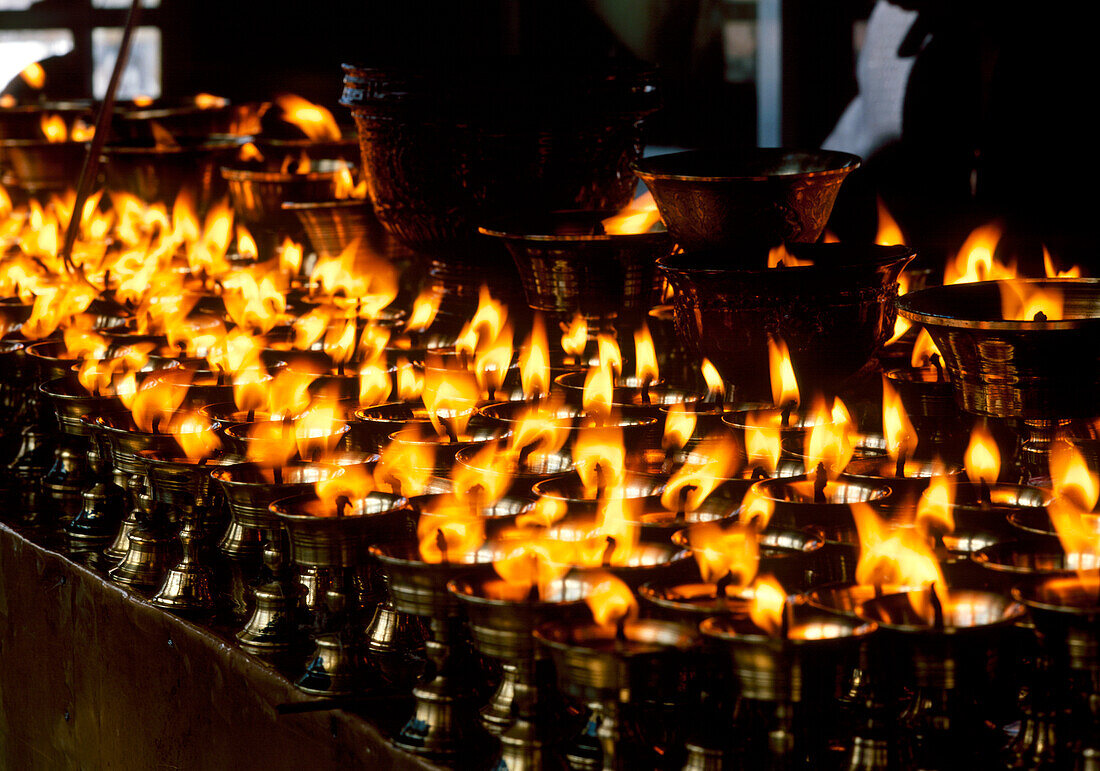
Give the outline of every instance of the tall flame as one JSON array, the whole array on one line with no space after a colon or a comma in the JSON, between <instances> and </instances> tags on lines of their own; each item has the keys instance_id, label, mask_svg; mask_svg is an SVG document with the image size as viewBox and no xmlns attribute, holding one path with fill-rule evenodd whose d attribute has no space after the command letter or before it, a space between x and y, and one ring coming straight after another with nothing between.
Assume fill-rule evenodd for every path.
<instances>
[{"instance_id":1,"label":"tall flame","mask_svg":"<svg viewBox=\"0 0 1100 771\"><path fill-rule=\"evenodd\" d=\"M753 594L749 609L749 614L751 621L768 635L774 636L780 633L783 625L783 617L787 608L788 598L785 590L773 575L759 576L753 584Z\"/></svg>"},{"instance_id":2,"label":"tall flame","mask_svg":"<svg viewBox=\"0 0 1100 771\"><path fill-rule=\"evenodd\" d=\"M648 326L643 322L641 327L634 331L636 378L641 384L658 381L659 373L655 347Z\"/></svg>"},{"instance_id":3,"label":"tall flame","mask_svg":"<svg viewBox=\"0 0 1100 771\"><path fill-rule=\"evenodd\" d=\"M756 531L742 528L724 528L714 523L701 523L688 530L688 539L692 554L698 566L702 580L707 583L715 583L729 576L728 585L736 589L751 584L756 575L759 562L759 550Z\"/></svg>"},{"instance_id":4,"label":"tall flame","mask_svg":"<svg viewBox=\"0 0 1100 771\"><path fill-rule=\"evenodd\" d=\"M797 406L800 402L799 390L789 353L786 343L780 338L768 334L769 365L773 402L777 406L785 406L792 402Z\"/></svg>"},{"instance_id":5,"label":"tall flame","mask_svg":"<svg viewBox=\"0 0 1100 771\"><path fill-rule=\"evenodd\" d=\"M891 458L910 457L916 448L918 440L917 434L912 424L899 394L884 376L882 380L883 386L883 403L882 410L883 432L886 440L888 452Z\"/></svg>"},{"instance_id":6,"label":"tall flame","mask_svg":"<svg viewBox=\"0 0 1100 771\"><path fill-rule=\"evenodd\" d=\"M638 613L638 603L629 587L620 579L608 573L599 573L589 577L589 589L585 599L596 624L602 627L615 627L626 620L636 617Z\"/></svg>"},{"instance_id":7,"label":"tall flame","mask_svg":"<svg viewBox=\"0 0 1100 771\"><path fill-rule=\"evenodd\" d=\"M1090 470L1081 452L1067 440L1057 440L1050 444L1049 461L1052 484L1056 496L1070 501L1072 505L1085 512L1094 511L1100 498L1100 475Z\"/></svg>"},{"instance_id":8,"label":"tall flame","mask_svg":"<svg viewBox=\"0 0 1100 771\"><path fill-rule=\"evenodd\" d=\"M1000 474L1001 466L1001 456L1000 451L990 431L983 423L979 422L973 427L964 458L965 469L968 477L975 485L981 482L991 485L995 484Z\"/></svg>"},{"instance_id":9,"label":"tall flame","mask_svg":"<svg viewBox=\"0 0 1100 771\"><path fill-rule=\"evenodd\" d=\"M562 332L561 343L562 350L567 354L576 357L582 356L587 345L588 331L587 320L578 311L568 326L564 324L561 325Z\"/></svg>"},{"instance_id":10,"label":"tall flame","mask_svg":"<svg viewBox=\"0 0 1100 771\"><path fill-rule=\"evenodd\" d=\"M689 409L681 402L670 406L666 414L662 444L666 450L683 448L689 441L695 430L697 420L695 412Z\"/></svg>"},{"instance_id":11,"label":"tall flame","mask_svg":"<svg viewBox=\"0 0 1100 771\"><path fill-rule=\"evenodd\" d=\"M524 344L519 360L522 391L527 399L539 398L548 394L550 389L550 377L549 346L544 322L541 313L535 312L531 332Z\"/></svg>"},{"instance_id":12,"label":"tall flame","mask_svg":"<svg viewBox=\"0 0 1100 771\"><path fill-rule=\"evenodd\" d=\"M320 105L314 104L298 96L289 93L276 97L275 102L282 111L283 119L299 128L310 139L316 141L324 140L333 141L341 139L341 133L337 124L330 111Z\"/></svg>"}]
</instances>

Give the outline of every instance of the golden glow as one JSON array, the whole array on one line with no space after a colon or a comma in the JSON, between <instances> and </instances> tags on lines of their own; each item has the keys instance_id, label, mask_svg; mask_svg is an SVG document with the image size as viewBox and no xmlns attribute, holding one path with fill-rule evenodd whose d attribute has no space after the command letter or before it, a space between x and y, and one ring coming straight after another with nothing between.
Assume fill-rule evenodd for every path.
<instances>
[{"instance_id":1,"label":"golden glow","mask_svg":"<svg viewBox=\"0 0 1100 771\"><path fill-rule=\"evenodd\" d=\"M580 478L585 491L585 498L594 499L601 490L620 487L623 483L625 472L625 449L623 443L622 430L617 425L580 430L573 447L573 458L576 472Z\"/></svg>"},{"instance_id":2,"label":"golden glow","mask_svg":"<svg viewBox=\"0 0 1100 771\"><path fill-rule=\"evenodd\" d=\"M1050 321L1063 319L1064 299L1060 288L1045 288L1023 281L1004 281L999 284L1002 303L1002 317L1006 320L1026 321L1039 320L1035 317L1040 314Z\"/></svg>"},{"instance_id":3,"label":"golden glow","mask_svg":"<svg viewBox=\"0 0 1100 771\"><path fill-rule=\"evenodd\" d=\"M721 483L735 474L740 464L740 455L738 446L732 439L721 434L708 438L699 444L692 455L671 477L665 485L661 498L662 506L669 511L684 512L695 511Z\"/></svg>"},{"instance_id":4,"label":"golden glow","mask_svg":"<svg viewBox=\"0 0 1100 771\"><path fill-rule=\"evenodd\" d=\"M587 320L578 312L568 326L561 324L562 332L561 343L562 349L566 354L577 357L582 356L587 344L588 336Z\"/></svg>"},{"instance_id":5,"label":"golden glow","mask_svg":"<svg viewBox=\"0 0 1100 771\"><path fill-rule=\"evenodd\" d=\"M695 430L697 420L695 412L690 410L682 403L677 403L670 406L666 414L662 445L667 450L683 448L689 441Z\"/></svg>"},{"instance_id":6,"label":"golden glow","mask_svg":"<svg viewBox=\"0 0 1100 771\"><path fill-rule=\"evenodd\" d=\"M992 435L983 422L977 422L972 430L964 458L965 470L970 481L976 484L982 481L989 485L995 484L1000 474L1001 466L1001 455L998 447Z\"/></svg>"},{"instance_id":7,"label":"golden glow","mask_svg":"<svg viewBox=\"0 0 1100 771\"><path fill-rule=\"evenodd\" d=\"M889 246L894 245L905 245L905 241L899 226L890 213L880 196L877 200L878 225L875 243L879 245Z\"/></svg>"},{"instance_id":8,"label":"golden glow","mask_svg":"<svg viewBox=\"0 0 1100 771\"><path fill-rule=\"evenodd\" d=\"M751 584L756 575L759 559L759 551L756 530L733 528L725 529L715 523L701 523L688 530L689 545L703 581L707 583L715 583L729 575L728 587L735 590Z\"/></svg>"},{"instance_id":9,"label":"golden glow","mask_svg":"<svg viewBox=\"0 0 1100 771\"><path fill-rule=\"evenodd\" d=\"M1069 442L1064 440L1056 440L1050 444L1049 463L1053 488L1056 496L1067 499L1075 507L1086 513L1094 510L1100 497L1100 475L1090 470L1081 452Z\"/></svg>"},{"instance_id":10,"label":"golden glow","mask_svg":"<svg viewBox=\"0 0 1100 771\"><path fill-rule=\"evenodd\" d=\"M602 224L606 235L625 235L645 233L660 221L660 216L652 194L648 190L644 194L634 199L616 215L602 220Z\"/></svg>"},{"instance_id":11,"label":"golden glow","mask_svg":"<svg viewBox=\"0 0 1100 771\"><path fill-rule=\"evenodd\" d=\"M551 376L550 371L548 339L542 315L536 311L533 321L531 333L523 345L519 360L522 390L526 399L541 398L549 393Z\"/></svg>"},{"instance_id":12,"label":"golden glow","mask_svg":"<svg viewBox=\"0 0 1100 771\"><path fill-rule=\"evenodd\" d=\"M406 330L421 332L426 331L436 318L443 295L433 287L424 290L419 293L413 304L413 308L405 325Z\"/></svg>"},{"instance_id":13,"label":"golden glow","mask_svg":"<svg viewBox=\"0 0 1100 771\"><path fill-rule=\"evenodd\" d=\"M717 369L709 359L704 357L701 364L701 373L706 384L709 396L715 396L721 398L725 396L725 384Z\"/></svg>"},{"instance_id":14,"label":"golden glow","mask_svg":"<svg viewBox=\"0 0 1100 771\"><path fill-rule=\"evenodd\" d=\"M847 409L841 400L836 398L832 412L826 409L824 401L819 399L815 405L813 426L806 439L805 452L806 456L805 465L808 473L813 473L819 464L823 464L830 479L834 479L846 468L854 453L854 447L851 436L853 429Z\"/></svg>"},{"instance_id":15,"label":"golden glow","mask_svg":"<svg viewBox=\"0 0 1100 771\"><path fill-rule=\"evenodd\" d=\"M46 75L44 69L40 63L35 62L26 66L19 74L22 80L31 88L35 90L40 90L45 86Z\"/></svg>"},{"instance_id":16,"label":"golden glow","mask_svg":"<svg viewBox=\"0 0 1100 771\"><path fill-rule=\"evenodd\" d=\"M793 402L796 407L800 402L800 394L788 348L784 341L769 334L768 339L769 365L773 402L777 406L785 406Z\"/></svg>"},{"instance_id":17,"label":"golden glow","mask_svg":"<svg viewBox=\"0 0 1100 771\"><path fill-rule=\"evenodd\" d=\"M955 528L953 509L955 489L949 478L945 474L943 468L937 463L928 486L922 493L917 506L915 524L918 531L926 534L936 531L943 533L953 533Z\"/></svg>"},{"instance_id":18,"label":"golden glow","mask_svg":"<svg viewBox=\"0 0 1100 771\"><path fill-rule=\"evenodd\" d=\"M883 429L889 455L892 459L897 459L901 456L911 457L917 446L918 439L917 434L908 416L899 394L884 376L882 380L883 388L883 404L882 411Z\"/></svg>"},{"instance_id":19,"label":"golden glow","mask_svg":"<svg viewBox=\"0 0 1100 771\"><path fill-rule=\"evenodd\" d=\"M638 603L629 587L620 579L608 573L600 573L589 577L590 587L585 599L596 624L602 627L614 627L622 622L636 617L638 613Z\"/></svg>"},{"instance_id":20,"label":"golden glow","mask_svg":"<svg viewBox=\"0 0 1100 771\"><path fill-rule=\"evenodd\" d=\"M914 344L910 362L912 367L917 368L930 364L932 355L939 355L942 362L942 356L938 348L933 341L927 329L922 327Z\"/></svg>"},{"instance_id":21,"label":"golden glow","mask_svg":"<svg viewBox=\"0 0 1100 771\"><path fill-rule=\"evenodd\" d=\"M768 575L758 577L753 585L753 594L749 609L749 616L753 623L767 634L773 636L779 634L782 628L782 622L788 600L787 595L782 586L774 576Z\"/></svg>"},{"instance_id":22,"label":"golden glow","mask_svg":"<svg viewBox=\"0 0 1100 771\"><path fill-rule=\"evenodd\" d=\"M634 332L636 377L639 383L643 384L656 381L660 378L655 348L648 326L643 322L642 326Z\"/></svg>"},{"instance_id":23,"label":"golden glow","mask_svg":"<svg viewBox=\"0 0 1100 771\"><path fill-rule=\"evenodd\" d=\"M1015 265L1007 265L994 258L995 251L1002 235L1002 227L996 223L991 223L975 229L968 237L954 260L948 260L944 275L944 285L1010 278L1015 278L1016 273Z\"/></svg>"},{"instance_id":24,"label":"golden glow","mask_svg":"<svg viewBox=\"0 0 1100 771\"><path fill-rule=\"evenodd\" d=\"M316 141L337 141L341 139L341 132L335 120L330 111L320 105L314 104L298 96L290 94L286 94L276 97L275 102L282 112L282 119L296 126L310 139Z\"/></svg>"}]
</instances>

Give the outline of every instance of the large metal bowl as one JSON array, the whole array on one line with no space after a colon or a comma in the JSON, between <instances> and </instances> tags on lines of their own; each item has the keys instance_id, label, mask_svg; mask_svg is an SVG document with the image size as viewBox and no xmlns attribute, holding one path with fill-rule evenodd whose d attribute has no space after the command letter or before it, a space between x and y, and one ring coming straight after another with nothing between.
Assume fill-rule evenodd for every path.
<instances>
[{"instance_id":1,"label":"large metal bowl","mask_svg":"<svg viewBox=\"0 0 1100 771\"><path fill-rule=\"evenodd\" d=\"M927 289L905 295L897 304L900 315L925 326L944 358L957 402L967 412L994 417L1039 420L1056 418L1093 417L1100 412L1100 279L1015 279L1039 290L1061 290L1064 300L1063 320L1007 321L1002 317L1001 292L1003 281L980 282Z\"/></svg>"},{"instance_id":2,"label":"large metal bowl","mask_svg":"<svg viewBox=\"0 0 1100 771\"><path fill-rule=\"evenodd\" d=\"M629 165L642 154L642 119L658 107L655 72L607 65L583 66L557 61L551 66L531 60L456 62L449 68L376 68L345 64L341 104L350 109L356 123L369 191L378 219L397 239L416 250L432 254L448 254L476 242L478 226L506 216L563 209L619 209L631 199L636 183Z\"/></svg>"},{"instance_id":3,"label":"large metal bowl","mask_svg":"<svg viewBox=\"0 0 1100 771\"><path fill-rule=\"evenodd\" d=\"M806 244L792 250L802 259L813 259L813 266L752 270L733 269L724 250L669 255L658 260L658 266L676 289L674 304L677 334L692 353L709 358L726 381L736 386L735 400L771 402L768 350L768 335L782 339L789 349L795 375L804 388L836 393L846 380L865 367L893 331L898 275L915 254L908 247L840 244Z\"/></svg>"},{"instance_id":4,"label":"large metal bowl","mask_svg":"<svg viewBox=\"0 0 1100 771\"><path fill-rule=\"evenodd\" d=\"M720 247L755 256L766 255L768 249L785 242L816 242L822 233L844 178L861 164L859 157L845 153L819 150L808 151L783 148L754 148L750 149L696 150L651 157L635 162L633 169L653 194L662 217L675 242L687 251Z\"/></svg>"}]
</instances>

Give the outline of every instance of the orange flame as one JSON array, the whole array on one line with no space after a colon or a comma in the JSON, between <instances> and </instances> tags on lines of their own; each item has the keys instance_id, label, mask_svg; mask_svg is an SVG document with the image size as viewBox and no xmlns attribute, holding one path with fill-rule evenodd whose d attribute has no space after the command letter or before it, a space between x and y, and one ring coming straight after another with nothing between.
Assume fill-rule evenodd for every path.
<instances>
[{"instance_id":1,"label":"orange flame","mask_svg":"<svg viewBox=\"0 0 1100 771\"><path fill-rule=\"evenodd\" d=\"M600 572L589 577L590 587L585 599L596 624L601 627L614 627L627 620L634 618L638 615L638 603L629 587L620 579L610 574Z\"/></svg>"},{"instance_id":2,"label":"orange flame","mask_svg":"<svg viewBox=\"0 0 1100 771\"><path fill-rule=\"evenodd\" d=\"M1044 267L1045 276L1049 278L1077 278L1082 276L1082 272L1080 267L1075 265L1064 271L1059 271L1055 266L1051 255L1048 249L1044 245L1043 249Z\"/></svg>"},{"instance_id":3,"label":"orange flame","mask_svg":"<svg viewBox=\"0 0 1100 771\"><path fill-rule=\"evenodd\" d=\"M310 139L316 141L335 141L341 139L341 132L335 120L330 111L320 105L314 104L298 96L290 94L286 94L276 97L275 102L282 112L282 119L296 126Z\"/></svg>"},{"instance_id":4,"label":"orange flame","mask_svg":"<svg viewBox=\"0 0 1100 771\"><path fill-rule=\"evenodd\" d=\"M763 531L767 527L774 512L774 500L758 492L754 484L745 495L738 513L738 518L740 522L752 527L758 531Z\"/></svg>"},{"instance_id":5,"label":"orange flame","mask_svg":"<svg viewBox=\"0 0 1100 771\"><path fill-rule=\"evenodd\" d=\"M657 381L659 377L659 372L655 348L648 326L643 322L642 326L634 332L636 365L636 379L643 384Z\"/></svg>"},{"instance_id":6,"label":"orange flame","mask_svg":"<svg viewBox=\"0 0 1100 771\"><path fill-rule=\"evenodd\" d=\"M830 479L834 479L846 468L854 453L854 446L851 438L853 430L847 408L838 397L832 411L827 411L823 400L819 400L814 409L814 424L806 440L806 471L812 473L819 464L823 464Z\"/></svg>"},{"instance_id":7,"label":"orange flame","mask_svg":"<svg viewBox=\"0 0 1100 771\"><path fill-rule=\"evenodd\" d=\"M1082 587L1090 596L1094 597L1100 594L1100 529L1095 516L1078 508L1070 497L1055 497L1048 506L1047 510L1058 537L1066 554L1067 562L1071 564L1077 575Z\"/></svg>"},{"instance_id":8,"label":"orange flame","mask_svg":"<svg viewBox=\"0 0 1100 771\"><path fill-rule=\"evenodd\" d=\"M899 394L884 376L883 380L883 406L882 410L883 430L887 445L887 449L891 458L896 459L900 456L911 457L913 452L916 448L918 440L917 434L908 416Z\"/></svg>"},{"instance_id":9,"label":"orange flame","mask_svg":"<svg viewBox=\"0 0 1100 771\"><path fill-rule=\"evenodd\" d=\"M221 449L221 442L214 430L210 421L196 412L189 412L171 423L170 430L185 455L192 460L199 460L211 457Z\"/></svg>"},{"instance_id":10,"label":"orange flame","mask_svg":"<svg viewBox=\"0 0 1100 771\"><path fill-rule=\"evenodd\" d=\"M49 143L65 142L68 138L68 131L64 120L60 115L44 113L40 120L42 133Z\"/></svg>"},{"instance_id":11,"label":"orange flame","mask_svg":"<svg viewBox=\"0 0 1100 771\"><path fill-rule=\"evenodd\" d=\"M723 380L717 369L709 359L704 357L701 364L701 372L707 387L709 396L722 398L725 394L726 388Z\"/></svg>"},{"instance_id":12,"label":"orange flame","mask_svg":"<svg viewBox=\"0 0 1100 771\"><path fill-rule=\"evenodd\" d=\"M423 398L431 423L440 437L449 437L456 440L465 434L466 427L477 403L480 393L474 373L464 370L449 370L427 369L424 376Z\"/></svg>"},{"instance_id":13,"label":"orange flame","mask_svg":"<svg viewBox=\"0 0 1100 771\"><path fill-rule=\"evenodd\" d=\"M279 255L279 267L282 272L292 276L296 276L300 270L303 257L303 251L302 246L293 241L288 237L283 240L282 248Z\"/></svg>"},{"instance_id":14,"label":"orange flame","mask_svg":"<svg viewBox=\"0 0 1100 771\"><path fill-rule=\"evenodd\" d=\"M578 311L568 326L561 324L562 333L561 342L562 349L566 354L576 357L582 356L586 347L588 338L588 331L587 320Z\"/></svg>"},{"instance_id":15,"label":"orange flame","mask_svg":"<svg viewBox=\"0 0 1100 771\"><path fill-rule=\"evenodd\" d=\"M331 475L327 475L315 482L315 490L317 497L323 504L318 513L322 516L333 516L337 514L339 504L338 499L344 497L350 502L364 498L375 489L373 476L368 468L363 465L340 466Z\"/></svg>"},{"instance_id":16,"label":"orange flame","mask_svg":"<svg viewBox=\"0 0 1100 771\"><path fill-rule=\"evenodd\" d=\"M769 472L774 472L778 465L782 450L781 437L781 432L779 427L759 418L755 414L750 412L746 419L745 437L746 451L749 466L762 468Z\"/></svg>"},{"instance_id":17,"label":"orange flame","mask_svg":"<svg viewBox=\"0 0 1100 771\"><path fill-rule=\"evenodd\" d=\"M616 215L602 220L602 224L606 235L625 235L646 233L661 220L654 198L647 190L644 194L634 199Z\"/></svg>"},{"instance_id":18,"label":"orange flame","mask_svg":"<svg viewBox=\"0 0 1100 771\"><path fill-rule=\"evenodd\" d=\"M784 406L792 402L797 406L800 402L799 390L788 349L784 341L769 334L768 339L769 364L773 402L776 406Z\"/></svg>"},{"instance_id":19,"label":"orange flame","mask_svg":"<svg viewBox=\"0 0 1100 771\"><path fill-rule=\"evenodd\" d=\"M979 422L972 429L968 446L965 453L964 460L965 469L968 477L972 483L977 484L981 481L989 485L995 484L1000 474L1001 466L1001 457L999 449L992 435L984 424Z\"/></svg>"},{"instance_id":20,"label":"orange flame","mask_svg":"<svg viewBox=\"0 0 1100 771\"><path fill-rule=\"evenodd\" d=\"M953 509L954 497L954 487L940 465L936 464L929 486L922 492L917 508L915 523L918 532L926 534L936 531L943 533L953 533L955 528Z\"/></svg>"},{"instance_id":21,"label":"orange flame","mask_svg":"<svg viewBox=\"0 0 1100 771\"><path fill-rule=\"evenodd\" d=\"M35 90L40 90L44 87L46 78L45 70L40 63L35 62L26 66L19 74L21 79L31 88Z\"/></svg>"},{"instance_id":22,"label":"orange flame","mask_svg":"<svg viewBox=\"0 0 1100 771\"><path fill-rule=\"evenodd\" d=\"M707 583L716 583L730 574L731 578L727 587L736 590L751 584L757 573L759 558L758 541L754 530L735 528L724 528L714 523L705 523L691 527L687 534L692 554L698 566L702 580Z\"/></svg>"},{"instance_id":23,"label":"orange flame","mask_svg":"<svg viewBox=\"0 0 1100 771\"><path fill-rule=\"evenodd\" d=\"M875 239L876 244L885 246L898 245L905 245L905 241L899 226L886 207L881 198L877 198L878 227Z\"/></svg>"},{"instance_id":24,"label":"orange flame","mask_svg":"<svg viewBox=\"0 0 1100 771\"><path fill-rule=\"evenodd\" d=\"M513 478L511 455L503 450L499 443L491 442L480 448L468 463L456 465L452 472L452 480L453 494L457 500L475 504L474 509L479 512L502 498L508 490Z\"/></svg>"},{"instance_id":25,"label":"orange flame","mask_svg":"<svg viewBox=\"0 0 1100 771\"><path fill-rule=\"evenodd\" d=\"M294 423L294 440L300 457L307 460L320 460L331 456L342 436L345 423L341 418L337 405L331 402L317 401L306 410Z\"/></svg>"},{"instance_id":26,"label":"orange flame","mask_svg":"<svg viewBox=\"0 0 1100 771\"><path fill-rule=\"evenodd\" d=\"M666 415L662 445L666 450L683 448L688 442L695 431L697 419L694 411L689 411L684 404L678 403L670 406Z\"/></svg>"},{"instance_id":27,"label":"orange flame","mask_svg":"<svg viewBox=\"0 0 1100 771\"><path fill-rule=\"evenodd\" d=\"M561 556L563 544L532 534L525 533L515 542L509 540L493 562L494 571L514 591L517 598L525 598L530 596L533 587L537 587L539 596L545 596L550 585L568 572L570 566Z\"/></svg>"},{"instance_id":28,"label":"orange flame","mask_svg":"<svg viewBox=\"0 0 1100 771\"><path fill-rule=\"evenodd\" d=\"M749 616L753 623L767 634L773 636L777 635L782 628L782 622L788 601L786 591L774 576L769 575L758 577L753 585L753 594L749 609Z\"/></svg>"},{"instance_id":29,"label":"orange flame","mask_svg":"<svg viewBox=\"0 0 1100 771\"><path fill-rule=\"evenodd\" d=\"M935 344L926 328L921 328L920 332L914 344L911 356L911 367L918 368L928 365L931 361L933 355L939 355L942 361L942 356L938 348Z\"/></svg>"},{"instance_id":30,"label":"orange flame","mask_svg":"<svg viewBox=\"0 0 1100 771\"><path fill-rule=\"evenodd\" d=\"M670 511L695 511L724 480L733 476L740 464L739 448L732 438L717 434L701 442L692 457L676 471L665 485L661 498L662 507Z\"/></svg>"},{"instance_id":31,"label":"orange flame","mask_svg":"<svg viewBox=\"0 0 1100 771\"><path fill-rule=\"evenodd\" d=\"M424 331L428 329L436 318L442 298L442 293L433 286L420 292L414 302L412 311L405 325L406 330L413 331Z\"/></svg>"},{"instance_id":32,"label":"orange flame","mask_svg":"<svg viewBox=\"0 0 1100 771\"><path fill-rule=\"evenodd\" d=\"M944 285L1010 278L1015 278L1016 274L1015 266L1006 265L993 257L1002 234L1002 229L996 222L977 228L968 236L955 259L949 260L945 268Z\"/></svg>"},{"instance_id":33,"label":"orange flame","mask_svg":"<svg viewBox=\"0 0 1100 771\"><path fill-rule=\"evenodd\" d=\"M432 502L430 509L423 511L418 521L419 548L421 559L428 563L460 562L480 548L485 542L484 519L475 513L471 513L467 506L446 495Z\"/></svg>"},{"instance_id":34,"label":"orange flame","mask_svg":"<svg viewBox=\"0 0 1100 771\"><path fill-rule=\"evenodd\" d=\"M1077 448L1066 440L1058 440L1050 444L1049 462L1053 487L1056 496L1069 500L1074 507L1086 512L1094 511L1100 498L1100 475L1090 470L1083 456Z\"/></svg>"},{"instance_id":35,"label":"orange flame","mask_svg":"<svg viewBox=\"0 0 1100 771\"><path fill-rule=\"evenodd\" d=\"M382 448L381 457L374 470L375 482L379 489L388 490L405 497L411 497L423 494L428 486L435 460L435 447L431 443L392 441Z\"/></svg>"},{"instance_id":36,"label":"orange flame","mask_svg":"<svg viewBox=\"0 0 1100 771\"><path fill-rule=\"evenodd\" d=\"M519 359L522 390L525 397L529 399L539 398L549 393L550 381L549 346L544 322L541 314L536 311L530 335L525 342Z\"/></svg>"},{"instance_id":37,"label":"orange flame","mask_svg":"<svg viewBox=\"0 0 1100 771\"><path fill-rule=\"evenodd\" d=\"M768 266L770 269L781 268L804 267L810 267L814 265L814 261L807 259L801 259L796 257L789 252L784 243L771 249L768 255Z\"/></svg>"},{"instance_id":38,"label":"orange flame","mask_svg":"<svg viewBox=\"0 0 1100 771\"><path fill-rule=\"evenodd\" d=\"M947 590L942 571L930 544L913 529L899 528L891 531L868 504L856 503L850 507L858 530L861 550L856 569L856 580L859 585L882 587L889 586L920 588L933 583L942 604L946 604ZM931 624L934 613L931 598L923 597L914 609Z\"/></svg>"},{"instance_id":39,"label":"orange flame","mask_svg":"<svg viewBox=\"0 0 1100 771\"><path fill-rule=\"evenodd\" d=\"M1023 281L1004 281L999 284L1002 303L1002 317L1006 320L1028 321L1037 320L1040 313L1047 320L1061 320L1063 316L1064 300L1062 290L1055 288L1045 289Z\"/></svg>"},{"instance_id":40,"label":"orange flame","mask_svg":"<svg viewBox=\"0 0 1100 771\"><path fill-rule=\"evenodd\" d=\"M594 427L579 431L573 449L573 459L576 472L580 478L587 498L595 498L601 489L610 489L619 487L623 484L625 472L625 449L623 443L622 429L617 426Z\"/></svg>"}]
</instances>

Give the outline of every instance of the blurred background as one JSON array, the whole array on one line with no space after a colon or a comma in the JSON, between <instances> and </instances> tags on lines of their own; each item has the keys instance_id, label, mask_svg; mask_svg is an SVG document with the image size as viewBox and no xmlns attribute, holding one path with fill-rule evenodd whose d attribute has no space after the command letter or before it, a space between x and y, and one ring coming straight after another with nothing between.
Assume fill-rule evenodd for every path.
<instances>
[{"instance_id":1,"label":"blurred background","mask_svg":"<svg viewBox=\"0 0 1100 771\"><path fill-rule=\"evenodd\" d=\"M996 217L1006 222L1005 246L1029 260L1041 259L1043 244L1067 262L1097 263L1091 224L1096 193L1083 166L1094 140L1086 90L1094 82L1093 33L1070 0L1035 3L983 0L471 0L445 3L432 0L284 3L253 0L145 0L146 9L119 97L176 97L208 92L247 102L290 91L327 106L340 118L341 63L447 62L473 56L520 54L545 59L614 56L658 64L663 76L665 110L649 122L650 153L680 147L779 145L843 149L864 157L864 168L847 184L830 227L842 238L868 239L876 232L876 202L883 199L912 244L938 264L977 225ZM46 98L99 97L106 87L125 17L127 0L0 0L0 82L20 101L28 97L17 74L30 62L43 61Z\"/></svg>"}]
</instances>

